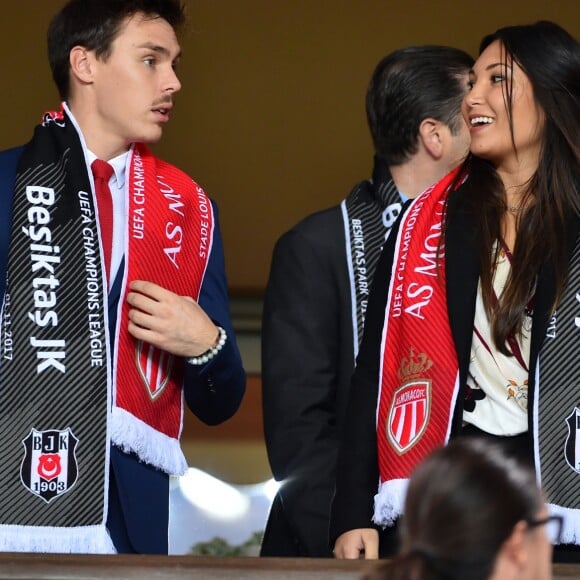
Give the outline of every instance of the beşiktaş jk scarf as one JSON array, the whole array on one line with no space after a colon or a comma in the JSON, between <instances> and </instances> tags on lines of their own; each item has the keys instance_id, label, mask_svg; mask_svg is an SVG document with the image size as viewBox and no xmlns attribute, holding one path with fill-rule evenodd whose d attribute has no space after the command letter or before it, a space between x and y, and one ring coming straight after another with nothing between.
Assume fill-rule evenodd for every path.
<instances>
[{"instance_id":1,"label":"be\u015fikta\u015f jk scarf","mask_svg":"<svg viewBox=\"0 0 580 580\"><path fill-rule=\"evenodd\" d=\"M533 435L536 471L551 511L564 516L562 543L580 544L580 359L578 355L578 346L580 338L580 239L578 239L572 255L566 291L549 323L536 367L533 409Z\"/></svg>"},{"instance_id":2,"label":"be\u015fikta\u015f jk scarf","mask_svg":"<svg viewBox=\"0 0 580 580\"><path fill-rule=\"evenodd\" d=\"M364 321L369 294L377 262L383 245L402 208L401 197L384 163L376 157L372 183L365 181L357 184L347 198L341 202L341 207L345 231L346 251L351 292L354 357L356 359L362 336Z\"/></svg>"},{"instance_id":3,"label":"be\u015fikta\u015f jk scarf","mask_svg":"<svg viewBox=\"0 0 580 580\"><path fill-rule=\"evenodd\" d=\"M409 476L414 467L435 448L447 442L449 436L452 414L458 390L458 363L449 325L446 300L443 233L444 211L448 191L459 172L456 168L414 200L402 218L396 242L381 346L380 383L377 414L377 436L380 482L378 493L375 497L374 522L382 526L391 525L402 511Z\"/></svg>"},{"instance_id":4,"label":"be\u015fikta\u015f jk scarf","mask_svg":"<svg viewBox=\"0 0 580 580\"><path fill-rule=\"evenodd\" d=\"M111 441L168 473L180 473L187 467L179 446L183 400L179 362L128 337L125 293L130 279L145 279L161 284L174 292L197 297L211 247L213 224L211 205L202 190L177 169L155 159L144 146L136 146L130 162L128 197L128 237L125 249L126 265L114 356L109 349L106 282L104 278L95 201L78 130L68 115L48 113L23 152L16 175L6 291L2 311L1 409L2 443L0 447L3 468L0 477L3 499L0 509L0 551L108 553L116 551L105 528L108 507L109 453Z\"/></svg>"}]
</instances>

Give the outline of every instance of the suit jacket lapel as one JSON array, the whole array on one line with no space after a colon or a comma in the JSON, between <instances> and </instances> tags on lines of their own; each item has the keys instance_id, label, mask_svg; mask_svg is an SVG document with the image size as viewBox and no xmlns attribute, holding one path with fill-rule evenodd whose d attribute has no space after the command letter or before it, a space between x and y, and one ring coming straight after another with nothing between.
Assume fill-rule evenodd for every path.
<instances>
[{"instance_id":1,"label":"suit jacket lapel","mask_svg":"<svg viewBox=\"0 0 580 580\"><path fill-rule=\"evenodd\" d=\"M110 345L114 345L114 340L116 328L118 304L121 296L122 286L124 274L124 256L118 269L112 286L108 294L108 311L109 325Z\"/></svg>"}]
</instances>

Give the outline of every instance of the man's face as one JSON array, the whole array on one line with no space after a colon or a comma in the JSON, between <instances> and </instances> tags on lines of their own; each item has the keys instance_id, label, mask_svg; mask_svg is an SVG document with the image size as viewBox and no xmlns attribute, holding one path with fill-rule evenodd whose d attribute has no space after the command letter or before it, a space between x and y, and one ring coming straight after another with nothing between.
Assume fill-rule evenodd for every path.
<instances>
[{"instance_id":1,"label":"man's face","mask_svg":"<svg viewBox=\"0 0 580 580\"><path fill-rule=\"evenodd\" d=\"M105 60L93 58L93 103L95 109L89 122L90 137L110 152L111 156L126 150L133 142L156 143L161 137L164 124L168 122L172 106L173 95L182 87L174 71L181 51L174 31L168 22L160 18L152 19L138 13L125 21L113 43L109 57Z\"/></svg>"}]
</instances>

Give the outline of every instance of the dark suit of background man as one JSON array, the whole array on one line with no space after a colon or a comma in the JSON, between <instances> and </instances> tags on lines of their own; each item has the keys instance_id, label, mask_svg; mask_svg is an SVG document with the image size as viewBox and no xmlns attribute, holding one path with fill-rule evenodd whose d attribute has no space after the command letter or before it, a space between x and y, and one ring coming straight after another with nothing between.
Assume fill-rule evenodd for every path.
<instances>
[{"instance_id":1,"label":"dark suit of background man","mask_svg":"<svg viewBox=\"0 0 580 580\"><path fill-rule=\"evenodd\" d=\"M230 320L222 246L215 206L186 174L153 156L146 145L159 141L181 85L175 70L181 54L175 31L184 23L183 7L178 0L70 0L52 20L48 35L49 62L63 103L61 111L47 113L27 145L0 153L0 296L3 300L0 414L2 426L0 528L3 549L11 551L106 553L115 552L168 553L169 475L183 473L188 466L179 445L184 401L203 422L216 425L236 412L245 389L245 377Z\"/></svg>"},{"instance_id":2,"label":"dark suit of background man","mask_svg":"<svg viewBox=\"0 0 580 580\"><path fill-rule=\"evenodd\" d=\"M375 149L375 162L371 180L358 183L347 198L338 206L310 215L281 237L274 250L264 307L262 337L262 364L264 421L268 457L275 478L282 484L270 511L261 551L261 556L283 556L332 557L328 539L329 513L334 484L336 458L350 382L362 333L366 303L379 252L405 200L416 196L456 166L468 151L469 135L460 115L460 103L466 89L466 74L474 61L468 54L450 47L418 46L394 51L377 65L368 88L366 100L367 117Z\"/></svg>"}]
</instances>

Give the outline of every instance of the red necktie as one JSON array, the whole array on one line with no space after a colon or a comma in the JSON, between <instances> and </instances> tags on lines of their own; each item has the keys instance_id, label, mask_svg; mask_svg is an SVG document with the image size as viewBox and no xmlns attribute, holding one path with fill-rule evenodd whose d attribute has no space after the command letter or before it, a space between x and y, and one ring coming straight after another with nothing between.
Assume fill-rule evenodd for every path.
<instances>
[{"instance_id":1,"label":"red necktie","mask_svg":"<svg viewBox=\"0 0 580 580\"><path fill-rule=\"evenodd\" d=\"M97 158L91 165L95 183L95 190L98 208L100 229L102 238L103 250L105 262L104 266L107 280L109 279L113 234L113 212L112 197L109 185L109 181L113 173L113 169L111 165Z\"/></svg>"}]
</instances>

